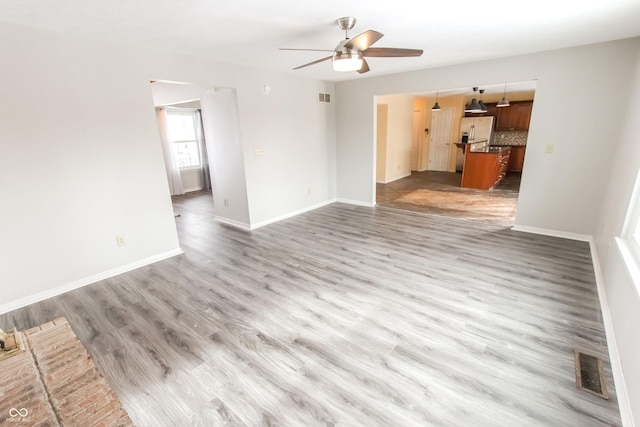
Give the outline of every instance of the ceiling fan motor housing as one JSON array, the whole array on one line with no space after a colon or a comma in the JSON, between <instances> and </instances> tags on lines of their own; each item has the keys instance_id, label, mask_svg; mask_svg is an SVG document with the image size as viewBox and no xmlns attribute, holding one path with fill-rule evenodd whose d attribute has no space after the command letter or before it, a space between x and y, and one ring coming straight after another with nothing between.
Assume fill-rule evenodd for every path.
<instances>
[{"instance_id":1,"label":"ceiling fan motor housing","mask_svg":"<svg viewBox=\"0 0 640 427\"><path fill-rule=\"evenodd\" d=\"M337 21L339 28L346 31L351 29L355 26L356 20L354 17L342 17L337 20Z\"/></svg>"}]
</instances>

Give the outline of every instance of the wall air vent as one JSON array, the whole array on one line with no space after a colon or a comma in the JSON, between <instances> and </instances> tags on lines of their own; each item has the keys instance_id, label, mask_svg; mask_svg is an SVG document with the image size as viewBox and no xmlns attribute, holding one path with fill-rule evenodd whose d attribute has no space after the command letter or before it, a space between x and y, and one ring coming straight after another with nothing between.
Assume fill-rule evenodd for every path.
<instances>
[{"instance_id":1,"label":"wall air vent","mask_svg":"<svg viewBox=\"0 0 640 427\"><path fill-rule=\"evenodd\" d=\"M326 93L319 93L319 102L324 102L329 103L331 102L331 98L330 94Z\"/></svg>"}]
</instances>

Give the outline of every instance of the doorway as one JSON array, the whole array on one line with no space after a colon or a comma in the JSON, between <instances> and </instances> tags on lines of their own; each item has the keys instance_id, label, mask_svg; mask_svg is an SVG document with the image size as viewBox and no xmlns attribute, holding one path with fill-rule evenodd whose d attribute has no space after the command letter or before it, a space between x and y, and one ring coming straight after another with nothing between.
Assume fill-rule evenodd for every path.
<instances>
[{"instance_id":1,"label":"doorway","mask_svg":"<svg viewBox=\"0 0 640 427\"><path fill-rule=\"evenodd\" d=\"M376 205L487 223L503 226L512 226L515 221L530 114L535 90L535 81L507 84L511 89L505 90L505 84L494 85L484 92L485 111L471 114L466 107L471 101L468 89L440 90L438 103L443 107L433 112L431 106L435 104L437 94L413 94L413 107L404 122L411 125L412 132L406 145L402 142L403 134L395 131L404 123L402 117L389 115L383 136L386 141L385 150L378 149L377 156L386 155L384 159L376 158L376 165L395 166L402 153L402 147L407 147L407 164L412 165L409 173L398 173L395 178L387 173L385 181L378 179L376 183ZM509 169L500 182L488 191L462 187L462 171L456 168L457 160L463 161L465 156L459 154L462 139L461 126L464 117L494 116L494 124L487 139L487 145L509 145L513 154L509 159ZM397 95L385 95L382 99L398 111L407 101L407 94ZM504 95L512 101L512 112L496 106ZM527 102L529 115L522 124L521 110L525 111ZM378 105L381 97L376 97Z\"/></svg>"},{"instance_id":2,"label":"doorway","mask_svg":"<svg viewBox=\"0 0 640 427\"><path fill-rule=\"evenodd\" d=\"M189 107L191 112L177 121L181 123L189 123L189 114L195 117L192 121L195 127L195 141L192 132L178 132L178 139L171 138L163 128L159 119L159 144L163 146L164 163L167 168L168 187L172 188L172 180L179 172L197 173L199 179L186 182L186 189L197 191L206 191L212 203L215 194L216 203L213 205L214 219L244 229L250 229L249 210L242 144L240 137L236 90L232 88L216 88L183 83L156 80L151 83L151 90L156 108L163 107L166 124L166 112L171 109ZM175 150L171 143L180 143L180 150ZM176 161L172 161L171 156L182 159L182 165ZM171 196L184 193L184 187L182 192L170 191ZM199 159L195 160L196 166L192 160L197 152Z\"/></svg>"}]
</instances>

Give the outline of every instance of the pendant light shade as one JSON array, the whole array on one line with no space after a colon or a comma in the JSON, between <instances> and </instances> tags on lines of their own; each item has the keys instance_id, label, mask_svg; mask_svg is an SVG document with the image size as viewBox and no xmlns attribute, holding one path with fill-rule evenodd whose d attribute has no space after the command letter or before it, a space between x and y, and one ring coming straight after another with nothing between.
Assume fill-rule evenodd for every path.
<instances>
[{"instance_id":1,"label":"pendant light shade","mask_svg":"<svg viewBox=\"0 0 640 427\"><path fill-rule=\"evenodd\" d=\"M484 93L484 89L480 89L479 91L480 95L480 99L478 103L479 103L481 110L481 112L487 112L487 108L482 99L483 93Z\"/></svg>"},{"instance_id":2,"label":"pendant light shade","mask_svg":"<svg viewBox=\"0 0 640 427\"><path fill-rule=\"evenodd\" d=\"M440 105L439 107L438 99L439 91L437 91L436 100L436 101L432 108L432 111L440 111L441 109Z\"/></svg>"},{"instance_id":3,"label":"pendant light shade","mask_svg":"<svg viewBox=\"0 0 640 427\"><path fill-rule=\"evenodd\" d=\"M506 83L502 99L498 102L496 106L499 107L506 107L510 106L510 104L508 100L506 98Z\"/></svg>"},{"instance_id":4,"label":"pendant light shade","mask_svg":"<svg viewBox=\"0 0 640 427\"><path fill-rule=\"evenodd\" d=\"M478 86L473 88L474 96L471 102L465 106L465 113L478 113L483 112L482 106L480 104L477 98L475 98L475 95L478 90Z\"/></svg>"},{"instance_id":5,"label":"pendant light shade","mask_svg":"<svg viewBox=\"0 0 640 427\"><path fill-rule=\"evenodd\" d=\"M465 108L465 112L477 113L482 111L482 107L481 106L476 98L473 98L470 104L467 104Z\"/></svg>"}]
</instances>

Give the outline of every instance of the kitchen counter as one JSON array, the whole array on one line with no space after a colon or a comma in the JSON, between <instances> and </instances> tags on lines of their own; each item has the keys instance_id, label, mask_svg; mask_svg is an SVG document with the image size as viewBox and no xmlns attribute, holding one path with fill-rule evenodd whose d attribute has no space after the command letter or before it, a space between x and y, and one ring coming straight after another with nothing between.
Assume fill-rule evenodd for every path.
<instances>
[{"instance_id":1,"label":"kitchen counter","mask_svg":"<svg viewBox=\"0 0 640 427\"><path fill-rule=\"evenodd\" d=\"M479 148L474 148L477 147L481 147L483 148L487 146L489 141L486 139L482 140L471 140L468 142L459 142L454 144L458 147L462 149L462 153L464 154L467 150L470 150L475 152L477 151L481 151L481 149Z\"/></svg>"},{"instance_id":2,"label":"kitchen counter","mask_svg":"<svg viewBox=\"0 0 640 427\"><path fill-rule=\"evenodd\" d=\"M479 151L474 151L472 152L481 153L501 153L510 150L510 146L489 146Z\"/></svg>"}]
</instances>

